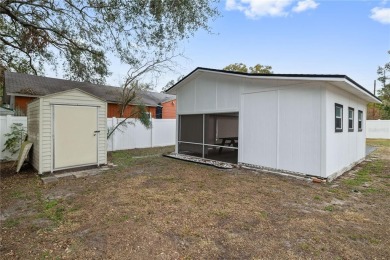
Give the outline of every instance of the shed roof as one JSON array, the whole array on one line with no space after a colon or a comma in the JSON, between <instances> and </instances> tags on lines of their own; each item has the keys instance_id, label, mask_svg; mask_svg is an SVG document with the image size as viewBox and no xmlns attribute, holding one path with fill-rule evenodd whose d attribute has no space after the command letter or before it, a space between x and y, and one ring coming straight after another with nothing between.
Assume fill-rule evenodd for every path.
<instances>
[{"instance_id":1,"label":"shed roof","mask_svg":"<svg viewBox=\"0 0 390 260\"><path fill-rule=\"evenodd\" d=\"M246 78L259 79L269 79L298 80L303 80L322 81L331 83L336 86L361 98L369 102L381 103L381 100L372 93L356 82L347 76L338 74L255 74L222 70L201 67L197 67L185 77L178 82L165 92L172 94L176 94L176 90L187 82L203 73L212 73L222 75L227 75Z\"/></svg>"},{"instance_id":2,"label":"shed roof","mask_svg":"<svg viewBox=\"0 0 390 260\"><path fill-rule=\"evenodd\" d=\"M67 80L53 78L6 71L5 74L5 90L7 95L18 95L39 97L76 88L95 96L105 100L110 103L117 103L121 94L121 88L117 87L95 84L87 82L82 82ZM139 102L133 102L136 103L141 103L148 106L156 106L160 103L163 103L177 98L173 95L147 91L141 91L139 94Z\"/></svg>"}]
</instances>

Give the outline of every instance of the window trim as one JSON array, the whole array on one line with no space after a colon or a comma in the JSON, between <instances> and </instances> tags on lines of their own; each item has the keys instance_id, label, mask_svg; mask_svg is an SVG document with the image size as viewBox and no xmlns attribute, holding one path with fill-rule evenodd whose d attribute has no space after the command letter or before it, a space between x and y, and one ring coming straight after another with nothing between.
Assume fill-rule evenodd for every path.
<instances>
[{"instance_id":1,"label":"window trim","mask_svg":"<svg viewBox=\"0 0 390 260\"><path fill-rule=\"evenodd\" d=\"M358 131L361 132L363 131L363 112L362 110L358 110ZM359 128L359 123L361 123L360 127ZM361 115L361 118L359 118L359 115Z\"/></svg>"},{"instance_id":2,"label":"window trim","mask_svg":"<svg viewBox=\"0 0 390 260\"><path fill-rule=\"evenodd\" d=\"M343 132L343 105L336 103L335 104L335 122L334 120L335 124L335 132ZM336 121L338 119L337 114L337 108L341 108L341 128L337 128Z\"/></svg>"},{"instance_id":3,"label":"window trim","mask_svg":"<svg viewBox=\"0 0 390 260\"><path fill-rule=\"evenodd\" d=\"M354 122L355 124L354 115L354 108L350 107L348 107L348 131L350 132L354 132ZM349 113L351 110L352 112L352 128L349 127L350 120Z\"/></svg>"}]
</instances>

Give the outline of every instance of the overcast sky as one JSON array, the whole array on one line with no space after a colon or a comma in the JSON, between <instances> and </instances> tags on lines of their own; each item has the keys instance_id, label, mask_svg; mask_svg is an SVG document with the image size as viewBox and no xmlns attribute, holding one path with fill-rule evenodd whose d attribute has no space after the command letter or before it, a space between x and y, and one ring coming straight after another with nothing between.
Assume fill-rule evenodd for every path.
<instances>
[{"instance_id":1,"label":"overcast sky","mask_svg":"<svg viewBox=\"0 0 390 260\"><path fill-rule=\"evenodd\" d=\"M342 1L292 0L229 0L220 2L219 7L222 16L210 23L213 34L200 31L193 37L181 43L181 50L188 59L177 59L178 66L175 72L170 72L163 75L155 83L157 92L170 80L187 74L197 67L206 67L220 69L229 64L239 62L252 66L258 63L272 66L274 73L321 74L346 74L369 90L373 91L373 82L377 78L376 71L379 65L389 62L390 38L390 1L377 0L373 1L366 0L356 1L346 0ZM117 85L125 74L124 67L113 59L111 68L113 75L106 81L110 85Z\"/></svg>"}]
</instances>

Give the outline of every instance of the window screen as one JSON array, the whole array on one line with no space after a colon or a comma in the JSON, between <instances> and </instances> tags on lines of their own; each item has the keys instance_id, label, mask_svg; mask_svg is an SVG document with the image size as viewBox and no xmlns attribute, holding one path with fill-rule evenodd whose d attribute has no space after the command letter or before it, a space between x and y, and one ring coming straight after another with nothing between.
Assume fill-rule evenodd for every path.
<instances>
[{"instance_id":1,"label":"window screen","mask_svg":"<svg viewBox=\"0 0 390 260\"><path fill-rule=\"evenodd\" d=\"M354 109L350 107L348 109L348 129L350 132L354 131Z\"/></svg>"},{"instance_id":2,"label":"window screen","mask_svg":"<svg viewBox=\"0 0 390 260\"><path fill-rule=\"evenodd\" d=\"M203 115L181 115L179 118L180 122L179 123L179 141L195 143L199 143L202 144L203 142Z\"/></svg>"},{"instance_id":3,"label":"window screen","mask_svg":"<svg viewBox=\"0 0 390 260\"><path fill-rule=\"evenodd\" d=\"M359 110L358 113L358 131L362 131L363 115L363 111Z\"/></svg>"},{"instance_id":4,"label":"window screen","mask_svg":"<svg viewBox=\"0 0 390 260\"><path fill-rule=\"evenodd\" d=\"M335 104L335 131L338 132L342 132L343 130L343 106L339 104Z\"/></svg>"}]
</instances>

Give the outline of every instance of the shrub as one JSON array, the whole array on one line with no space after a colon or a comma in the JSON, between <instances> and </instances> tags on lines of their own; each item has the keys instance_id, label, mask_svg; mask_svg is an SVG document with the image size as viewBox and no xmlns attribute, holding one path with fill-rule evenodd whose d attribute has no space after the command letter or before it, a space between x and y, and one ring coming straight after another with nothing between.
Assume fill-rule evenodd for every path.
<instances>
[{"instance_id":1,"label":"shrub","mask_svg":"<svg viewBox=\"0 0 390 260\"><path fill-rule=\"evenodd\" d=\"M23 141L27 138L25 129L21 123L15 123L11 125L11 132L4 135L6 138L6 142L4 143L5 147L2 151L9 151L12 155L16 154L19 150Z\"/></svg>"}]
</instances>

